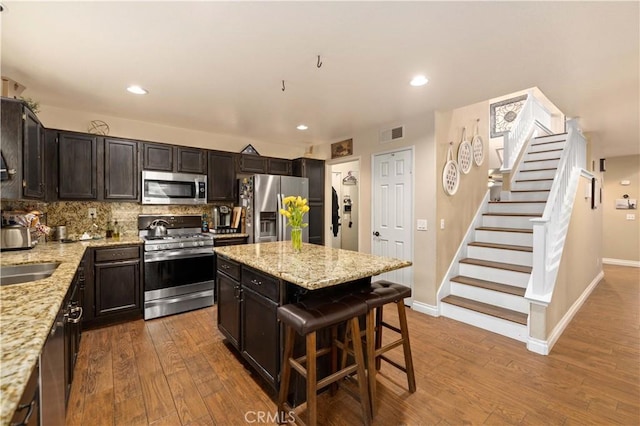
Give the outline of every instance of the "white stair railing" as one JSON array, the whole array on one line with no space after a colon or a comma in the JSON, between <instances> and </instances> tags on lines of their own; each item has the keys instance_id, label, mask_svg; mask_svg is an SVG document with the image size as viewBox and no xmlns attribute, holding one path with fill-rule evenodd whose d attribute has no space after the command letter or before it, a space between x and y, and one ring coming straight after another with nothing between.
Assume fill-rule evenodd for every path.
<instances>
[{"instance_id":1,"label":"white stair railing","mask_svg":"<svg viewBox=\"0 0 640 426\"><path fill-rule=\"evenodd\" d=\"M503 149L503 164L500 170L504 173L510 172L514 166L517 159L526 142L533 136L537 129L544 129L545 133L550 134L552 115L550 111L535 97L532 91L528 91L525 103L515 119L509 132L504 136Z\"/></svg>"},{"instance_id":2,"label":"white stair railing","mask_svg":"<svg viewBox=\"0 0 640 426\"><path fill-rule=\"evenodd\" d=\"M545 304L550 302L558 271L571 216L574 201L581 170L586 168L586 141L579 129L575 119L567 122L568 133L566 142L542 217L538 219L531 219L533 226L533 263L531 279L526 292L525 297L533 301Z\"/></svg>"}]
</instances>

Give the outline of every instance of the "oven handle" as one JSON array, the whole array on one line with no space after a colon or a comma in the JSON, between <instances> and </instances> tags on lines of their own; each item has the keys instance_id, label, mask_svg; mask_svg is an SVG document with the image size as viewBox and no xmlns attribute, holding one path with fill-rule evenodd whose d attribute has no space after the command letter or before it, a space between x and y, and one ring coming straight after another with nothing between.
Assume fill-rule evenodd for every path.
<instances>
[{"instance_id":1,"label":"oven handle","mask_svg":"<svg viewBox=\"0 0 640 426\"><path fill-rule=\"evenodd\" d=\"M168 260L187 258L191 258L213 256L214 254L212 249L209 249L209 251L202 251L202 249L196 249L192 251L188 249L181 249L181 250L161 252L155 252L145 253L144 258L144 262L156 262Z\"/></svg>"}]
</instances>

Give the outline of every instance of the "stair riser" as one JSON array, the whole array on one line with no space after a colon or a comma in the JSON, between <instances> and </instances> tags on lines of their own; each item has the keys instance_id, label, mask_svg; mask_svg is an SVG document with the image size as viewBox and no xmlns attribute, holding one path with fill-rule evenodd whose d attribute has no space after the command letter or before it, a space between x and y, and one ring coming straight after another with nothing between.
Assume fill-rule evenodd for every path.
<instances>
[{"instance_id":1,"label":"stair riser","mask_svg":"<svg viewBox=\"0 0 640 426\"><path fill-rule=\"evenodd\" d=\"M512 190L548 190L551 188L553 181L551 180L546 180L544 181L534 181L514 182L511 187Z\"/></svg>"},{"instance_id":2,"label":"stair riser","mask_svg":"<svg viewBox=\"0 0 640 426\"><path fill-rule=\"evenodd\" d=\"M443 302L440 308L441 315L447 318L449 318L499 334L522 342L526 342L528 338L528 333L527 326L515 323L498 318L493 317Z\"/></svg>"},{"instance_id":3,"label":"stair riser","mask_svg":"<svg viewBox=\"0 0 640 426\"><path fill-rule=\"evenodd\" d=\"M566 141L562 140L564 141L559 141L552 143L532 144L530 147L528 152L530 153L549 150L556 149L563 149L566 143Z\"/></svg>"},{"instance_id":4,"label":"stair riser","mask_svg":"<svg viewBox=\"0 0 640 426\"><path fill-rule=\"evenodd\" d=\"M526 154L523 160L527 161L528 160L545 160L557 158L561 155L561 151L551 151L549 152L542 152L530 153Z\"/></svg>"},{"instance_id":5,"label":"stair riser","mask_svg":"<svg viewBox=\"0 0 640 426\"><path fill-rule=\"evenodd\" d=\"M467 285L451 281L451 294L475 301L492 305L526 314L529 314L529 304L524 297L499 292L482 288Z\"/></svg>"},{"instance_id":6,"label":"stair riser","mask_svg":"<svg viewBox=\"0 0 640 426\"><path fill-rule=\"evenodd\" d=\"M482 242L502 244L506 244L528 246L532 246L533 234L531 233L510 232L475 230L475 241Z\"/></svg>"},{"instance_id":7,"label":"stair riser","mask_svg":"<svg viewBox=\"0 0 640 426\"><path fill-rule=\"evenodd\" d=\"M554 160L550 160L531 162L522 162L520 170L529 170L545 168L557 168L559 164L559 159Z\"/></svg>"},{"instance_id":8,"label":"stair riser","mask_svg":"<svg viewBox=\"0 0 640 426\"><path fill-rule=\"evenodd\" d=\"M530 274L500 269L462 263L461 263L459 265L459 271L460 275L483 280L501 283L523 288L526 288L530 277Z\"/></svg>"},{"instance_id":9,"label":"stair riser","mask_svg":"<svg viewBox=\"0 0 640 426\"><path fill-rule=\"evenodd\" d=\"M533 139L532 144L532 145L537 144L549 142L562 141L566 141L568 135L564 134L560 134L558 135L554 135L544 136L536 138Z\"/></svg>"},{"instance_id":10,"label":"stair riser","mask_svg":"<svg viewBox=\"0 0 640 426\"><path fill-rule=\"evenodd\" d=\"M482 221L482 225L486 227L516 228L525 229L532 229L533 226L530 220L533 217L529 216L528 217L510 216L499 216L483 215Z\"/></svg>"},{"instance_id":11,"label":"stair riser","mask_svg":"<svg viewBox=\"0 0 640 426\"><path fill-rule=\"evenodd\" d=\"M553 179L557 173L557 169L550 170L542 170L526 171L522 171L518 172L516 176L516 180L520 180L543 179Z\"/></svg>"},{"instance_id":12,"label":"stair riser","mask_svg":"<svg viewBox=\"0 0 640 426\"><path fill-rule=\"evenodd\" d=\"M544 211L545 203L530 203L524 202L522 203L489 203L488 208L488 212L493 213L541 213Z\"/></svg>"},{"instance_id":13,"label":"stair riser","mask_svg":"<svg viewBox=\"0 0 640 426\"><path fill-rule=\"evenodd\" d=\"M550 191L537 191L535 192L511 192L509 196L509 201L534 201L547 200Z\"/></svg>"},{"instance_id":14,"label":"stair riser","mask_svg":"<svg viewBox=\"0 0 640 426\"><path fill-rule=\"evenodd\" d=\"M467 246L467 257L476 259L514 264L532 267L532 252L492 248L475 246Z\"/></svg>"}]
</instances>

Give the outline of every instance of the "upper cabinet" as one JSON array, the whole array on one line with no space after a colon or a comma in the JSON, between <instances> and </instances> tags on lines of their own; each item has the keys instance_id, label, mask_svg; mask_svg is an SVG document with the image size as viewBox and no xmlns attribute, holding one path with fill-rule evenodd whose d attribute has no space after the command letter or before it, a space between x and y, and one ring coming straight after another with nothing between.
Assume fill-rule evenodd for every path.
<instances>
[{"instance_id":1,"label":"upper cabinet","mask_svg":"<svg viewBox=\"0 0 640 426\"><path fill-rule=\"evenodd\" d=\"M290 176L292 173L292 164L291 160L276 158L268 158L268 173L276 175L285 175Z\"/></svg>"},{"instance_id":2,"label":"upper cabinet","mask_svg":"<svg viewBox=\"0 0 640 426\"><path fill-rule=\"evenodd\" d=\"M235 165L237 154L221 151L208 151L208 181L207 185L209 202L235 202L237 198L237 185L235 169Z\"/></svg>"},{"instance_id":3,"label":"upper cabinet","mask_svg":"<svg viewBox=\"0 0 640 426\"><path fill-rule=\"evenodd\" d=\"M247 173L266 174L268 169L267 158L255 155L247 154L241 154L239 160L239 171L242 173Z\"/></svg>"},{"instance_id":4,"label":"upper cabinet","mask_svg":"<svg viewBox=\"0 0 640 426\"><path fill-rule=\"evenodd\" d=\"M98 160L98 137L95 135L71 132L58 132L57 140L58 156L58 199L63 200L96 200L98 196L98 176L102 176L102 165ZM100 170L97 169L100 164Z\"/></svg>"},{"instance_id":5,"label":"upper cabinet","mask_svg":"<svg viewBox=\"0 0 640 426\"><path fill-rule=\"evenodd\" d=\"M138 150L138 142L127 140L111 138L104 138L104 199L137 201L139 189Z\"/></svg>"},{"instance_id":6,"label":"upper cabinet","mask_svg":"<svg viewBox=\"0 0 640 426\"><path fill-rule=\"evenodd\" d=\"M206 150L195 148L186 147L155 143L148 143L146 142L142 144L143 148L143 170L152 170L184 173L207 174L207 163Z\"/></svg>"},{"instance_id":7,"label":"upper cabinet","mask_svg":"<svg viewBox=\"0 0 640 426\"><path fill-rule=\"evenodd\" d=\"M45 194L44 153L44 129L34 113L21 101L3 98L1 105L1 140L0 145L8 173L7 179L2 181L1 189L3 198L10 199L31 198L44 200Z\"/></svg>"}]
</instances>

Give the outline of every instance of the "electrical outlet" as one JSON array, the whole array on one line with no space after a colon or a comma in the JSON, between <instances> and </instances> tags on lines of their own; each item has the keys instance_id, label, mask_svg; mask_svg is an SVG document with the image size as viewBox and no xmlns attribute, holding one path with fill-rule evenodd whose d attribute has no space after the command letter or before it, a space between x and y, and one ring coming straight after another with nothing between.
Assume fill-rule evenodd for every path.
<instances>
[{"instance_id":1,"label":"electrical outlet","mask_svg":"<svg viewBox=\"0 0 640 426\"><path fill-rule=\"evenodd\" d=\"M427 220L425 219L418 219L417 222L417 230L420 231L425 231L428 229L427 226Z\"/></svg>"},{"instance_id":2,"label":"electrical outlet","mask_svg":"<svg viewBox=\"0 0 640 426\"><path fill-rule=\"evenodd\" d=\"M445 219L441 219L440 224L440 229L444 230L445 228Z\"/></svg>"},{"instance_id":3,"label":"electrical outlet","mask_svg":"<svg viewBox=\"0 0 640 426\"><path fill-rule=\"evenodd\" d=\"M97 213L96 208L88 208L88 218L93 218L97 219Z\"/></svg>"}]
</instances>

